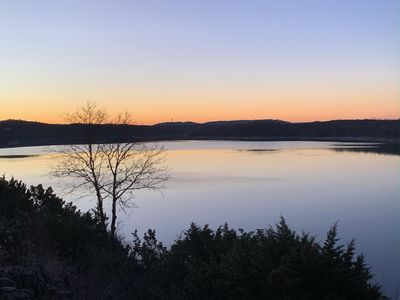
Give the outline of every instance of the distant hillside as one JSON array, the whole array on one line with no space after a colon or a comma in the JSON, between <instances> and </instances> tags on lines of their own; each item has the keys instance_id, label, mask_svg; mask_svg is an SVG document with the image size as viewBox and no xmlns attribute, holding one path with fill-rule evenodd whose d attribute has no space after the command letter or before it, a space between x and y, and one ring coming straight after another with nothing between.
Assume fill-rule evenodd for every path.
<instances>
[{"instance_id":1,"label":"distant hillside","mask_svg":"<svg viewBox=\"0 0 400 300\"><path fill-rule=\"evenodd\" d=\"M203 123L185 122L171 122L152 125L132 125L124 128L126 134L126 140L160 140L213 139L222 140L226 139L239 140L316 140L396 142L400 142L400 120L339 120L319 122L292 123L279 120L237 120L235 121L219 121ZM0 147L78 143L83 141L80 125L71 125L49 124L16 120L0 121ZM101 129L108 132L107 137L103 137L102 141L112 141L117 139L120 126L110 125L100 125Z\"/></svg>"}]
</instances>

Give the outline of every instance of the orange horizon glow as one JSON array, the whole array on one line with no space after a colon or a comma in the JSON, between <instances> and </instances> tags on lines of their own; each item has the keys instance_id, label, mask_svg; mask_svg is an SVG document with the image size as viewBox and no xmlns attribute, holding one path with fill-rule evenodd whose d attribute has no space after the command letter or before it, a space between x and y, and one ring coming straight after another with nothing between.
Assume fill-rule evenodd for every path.
<instances>
[{"instance_id":1,"label":"orange horizon glow","mask_svg":"<svg viewBox=\"0 0 400 300\"><path fill-rule=\"evenodd\" d=\"M216 112L207 114L207 112L203 113L199 112L195 115L186 117L178 114L174 117L167 117L151 115L146 118L145 116L137 117L133 114L133 121L139 125L152 125L165 122L189 122L203 123L215 121L244 120L256 120L271 119L292 122L304 122L357 119L371 119L394 120L400 119L400 113L374 113L367 111L363 112L359 111L355 113L349 111L342 113L339 111L332 111L321 113L305 107L301 107L297 109L296 114L291 114L291 112L278 111L272 112L259 112L233 113ZM58 111L49 111L47 115L43 115L35 113L22 113L8 114L0 113L0 121L9 120L20 120L38 122L52 124L65 124L62 114L57 115ZM75 110L70 111L66 111L66 113L71 113Z\"/></svg>"},{"instance_id":2,"label":"orange horizon glow","mask_svg":"<svg viewBox=\"0 0 400 300\"><path fill-rule=\"evenodd\" d=\"M400 119L400 93L395 85L379 88L366 84L366 87L335 89L327 85L310 89L306 85L289 88L285 90L271 90L265 92L259 87L251 90L242 88L214 90L165 90L157 93L150 91L140 91L136 94L132 91L124 95L115 93L119 100L112 100L115 91L92 91L93 97L86 97L91 101L106 109L111 116L118 113L129 112L136 123L148 125L165 122L191 121L201 123L210 121L229 120L277 119L292 122L324 121L342 119ZM73 112L87 101L79 100L78 93L67 93L57 97L55 92L43 93L40 100L26 100L34 97L29 95L29 90L23 93L15 92L7 97L10 101L1 101L0 120L17 119L50 123L64 123L63 115ZM70 95L74 100L69 100ZM1 99L7 98L3 95Z\"/></svg>"}]
</instances>

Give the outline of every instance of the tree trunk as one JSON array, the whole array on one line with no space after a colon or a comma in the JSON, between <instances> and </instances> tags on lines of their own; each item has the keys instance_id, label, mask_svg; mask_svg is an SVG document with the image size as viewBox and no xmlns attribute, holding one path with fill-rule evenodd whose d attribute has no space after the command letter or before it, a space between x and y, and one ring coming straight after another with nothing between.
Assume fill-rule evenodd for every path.
<instances>
[{"instance_id":1,"label":"tree trunk","mask_svg":"<svg viewBox=\"0 0 400 300\"><path fill-rule=\"evenodd\" d=\"M112 207L112 214L111 231L111 237L113 238L115 237L116 223L117 216L116 211L116 200L117 199L113 198Z\"/></svg>"},{"instance_id":2,"label":"tree trunk","mask_svg":"<svg viewBox=\"0 0 400 300\"><path fill-rule=\"evenodd\" d=\"M98 188L96 188L97 203L96 212L98 216L100 219L101 224L105 229L106 227L106 218L103 207L103 200L101 196L100 192Z\"/></svg>"}]
</instances>

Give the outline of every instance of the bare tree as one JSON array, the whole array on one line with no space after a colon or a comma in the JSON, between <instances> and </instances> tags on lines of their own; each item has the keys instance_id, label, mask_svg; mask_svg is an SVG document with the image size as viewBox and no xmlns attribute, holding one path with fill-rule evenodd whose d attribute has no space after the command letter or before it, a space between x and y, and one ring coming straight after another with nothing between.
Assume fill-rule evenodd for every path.
<instances>
[{"instance_id":1,"label":"bare tree","mask_svg":"<svg viewBox=\"0 0 400 300\"><path fill-rule=\"evenodd\" d=\"M88 189L94 192L97 198L96 213L104 227L107 220L102 203L107 200L111 200L111 219L110 230L111 236L115 237L118 204L123 210L130 207L136 191L144 189L157 190L161 189L169 178L168 169L164 164L165 160L165 149L156 144L152 145L135 141L129 135L129 128L132 123L129 114L119 115L112 120L108 120L106 112L95 104L88 102L75 113L66 119L72 124L77 124L82 127L83 137L83 143L59 147L57 164L51 173L59 178L73 178L72 189Z\"/></svg>"},{"instance_id":2,"label":"bare tree","mask_svg":"<svg viewBox=\"0 0 400 300\"><path fill-rule=\"evenodd\" d=\"M150 145L138 142L117 142L125 140L128 134L126 130L132 122L129 114L125 113L124 115L118 115L111 123L120 128L117 132L113 132L111 139L118 140L116 142L100 144L106 167L105 176L101 186L102 190L112 201L111 222L111 235L115 236L117 213L117 205L124 209L130 206L134 197L135 191L144 189L155 190L160 190L169 178L168 169L164 164L165 160L165 149L156 144Z\"/></svg>"},{"instance_id":3,"label":"bare tree","mask_svg":"<svg viewBox=\"0 0 400 300\"><path fill-rule=\"evenodd\" d=\"M67 123L79 127L79 143L75 143L68 145L58 147L55 151L59 154L56 157L57 161L51 172L52 175L58 178L68 178L73 180L68 184L68 188L73 191L78 190L87 190L95 193L97 201L95 212L101 223L105 226L107 218L103 207L104 197L101 188L104 175L102 171L104 162L102 148L95 142L99 139L100 131L99 127L107 122L107 114L104 109L99 107L94 103L88 102L82 106L74 113L65 115L64 118Z\"/></svg>"}]
</instances>

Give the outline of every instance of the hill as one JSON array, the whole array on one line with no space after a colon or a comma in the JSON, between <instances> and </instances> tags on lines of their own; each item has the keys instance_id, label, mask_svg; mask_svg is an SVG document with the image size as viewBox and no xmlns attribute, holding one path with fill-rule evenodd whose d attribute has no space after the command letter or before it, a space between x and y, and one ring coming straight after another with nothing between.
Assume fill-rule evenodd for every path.
<instances>
[{"instance_id":1,"label":"hill","mask_svg":"<svg viewBox=\"0 0 400 300\"><path fill-rule=\"evenodd\" d=\"M294 123L277 120L237 120L235 121L219 121L203 123L185 122L171 122L152 125L132 125L123 127L126 132L125 139L134 140L176 140L199 139L228 140L323 140L346 141L387 142L400 142L400 120L335 120L331 121ZM0 147L60 144L71 143L79 143L83 138L81 134L81 125L77 124L72 125L50 124L17 120L0 121ZM110 133L101 141L111 141L117 139L120 126L112 125L100 125L101 129Z\"/></svg>"}]
</instances>

